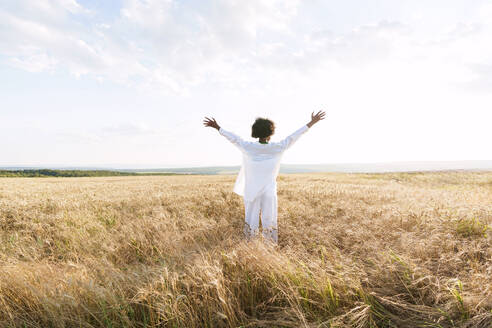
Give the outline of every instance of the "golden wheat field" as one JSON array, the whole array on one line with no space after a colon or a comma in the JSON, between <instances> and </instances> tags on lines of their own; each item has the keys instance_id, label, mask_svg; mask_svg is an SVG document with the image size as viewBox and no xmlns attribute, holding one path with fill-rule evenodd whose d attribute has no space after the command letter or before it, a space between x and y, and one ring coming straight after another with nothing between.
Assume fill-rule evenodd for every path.
<instances>
[{"instance_id":1,"label":"golden wheat field","mask_svg":"<svg viewBox=\"0 0 492 328\"><path fill-rule=\"evenodd\" d=\"M281 175L278 180L279 212L279 245L275 246L257 239L249 242L242 237L244 207L241 198L232 192L235 175L86 178L0 178L0 327L488 327L492 327L492 172L449 172L442 173L356 174L303 174Z\"/></svg>"}]
</instances>

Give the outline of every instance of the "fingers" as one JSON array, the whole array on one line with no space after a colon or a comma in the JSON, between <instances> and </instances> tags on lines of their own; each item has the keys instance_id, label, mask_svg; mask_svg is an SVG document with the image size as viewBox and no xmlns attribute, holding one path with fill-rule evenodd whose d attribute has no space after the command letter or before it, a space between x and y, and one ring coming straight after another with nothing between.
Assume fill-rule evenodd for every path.
<instances>
[{"instance_id":1,"label":"fingers","mask_svg":"<svg viewBox=\"0 0 492 328\"><path fill-rule=\"evenodd\" d=\"M203 125L206 126L210 126L211 122L211 121L208 117L205 117L204 121L203 119Z\"/></svg>"},{"instance_id":2,"label":"fingers","mask_svg":"<svg viewBox=\"0 0 492 328\"><path fill-rule=\"evenodd\" d=\"M216 120L212 117L213 118L205 117L203 121L203 125L207 127L213 127L218 128L218 124Z\"/></svg>"},{"instance_id":3,"label":"fingers","mask_svg":"<svg viewBox=\"0 0 492 328\"><path fill-rule=\"evenodd\" d=\"M203 121L212 122L216 123L216 120L213 118L205 117L206 120Z\"/></svg>"},{"instance_id":4,"label":"fingers","mask_svg":"<svg viewBox=\"0 0 492 328\"><path fill-rule=\"evenodd\" d=\"M312 114L312 119L316 122L324 119L326 114L324 111L320 110L314 115L314 111Z\"/></svg>"}]
</instances>

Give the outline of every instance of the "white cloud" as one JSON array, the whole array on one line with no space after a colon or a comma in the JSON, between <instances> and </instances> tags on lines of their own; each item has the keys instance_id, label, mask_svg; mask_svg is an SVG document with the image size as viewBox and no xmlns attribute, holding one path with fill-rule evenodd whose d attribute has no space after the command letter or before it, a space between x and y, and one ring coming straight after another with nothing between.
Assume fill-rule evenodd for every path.
<instances>
[{"instance_id":1,"label":"white cloud","mask_svg":"<svg viewBox=\"0 0 492 328\"><path fill-rule=\"evenodd\" d=\"M473 21L463 21L451 26L444 26L442 31L433 31L423 36L407 23L385 20L355 27L350 32L342 34L322 28L300 29L297 15L302 4L300 0L263 0L241 1L225 0L205 1L196 7L173 0L125 0L117 18L106 22L74 0L46 0L38 1L20 0L0 5L0 52L10 64L31 72L66 70L76 76L88 75L99 80L105 79L145 89L156 89L173 93L187 94L189 89L207 83L213 83L229 88L262 89L266 86L282 88L286 81L303 81L321 71L326 72L327 80L341 77L333 75L340 69L358 69L382 63L391 68L395 62L434 74L444 82L459 83L473 80L488 81L488 76L473 77L478 73L470 68L491 65L492 48L489 44L490 27L485 21L483 12L472 17Z\"/></svg>"},{"instance_id":2,"label":"white cloud","mask_svg":"<svg viewBox=\"0 0 492 328\"><path fill-rule=\"evenodd\" d=\"M120 11L122 18L130 23L135 25L138 27L146 29L150 31L158 29L168 24L173 17L171 12L173 5L173 0L167 0L156 1L148 0L125 0L123 7Z\"/></svg>"},{"instance_id":3,"label":"white cloud","mask_svg":"<svg viewBox=\"0 0 492 328\"><path fill-rule=\"evenodd\" d=\"M89 13L89 11L81 6L76 0L55 0L52 2L61 6L61 7L70 12L75 14L76 13Z\"/></svg>"},{"instance_id":4,"label":"white cloud","mask_svg":"<svg viewBox=\"0 0 492 328\"><path fill-rule=\"evenodd\" d=\"M0 17L3 22L0 45L0 53L7 56L15 66L37 71L53 69L55 65L76 75L90 75L130 84L138 80L140 85L163 87L174 92L185 92L187 88L209 80L222 81L235 74L243 72L245 65L255 65L257 29L286 30L290 18L294 15L298 1L211 1L205 4L201 10L195 10L175 1L137 0L128 0L124 2L120 17L113 22L81 24L75 19L77 15L84 15L88 12L75 1L32 1L22 0L16 5L0 6Z\"/></svg>"},{"instance_id":5,"label":"white cloud","mask_svg":"<svg viewBox=\"0 0 492 328\"><path fill-rule=\"evenodd\" d=\"M38 54L34 54L26 56L14 57L10 57L10 62L14 67L20 68L29 72L37 72L50 71L54 69L58 64L56 59L48 56L44 53L40 53Z\"/></svg>"}]
</instances>

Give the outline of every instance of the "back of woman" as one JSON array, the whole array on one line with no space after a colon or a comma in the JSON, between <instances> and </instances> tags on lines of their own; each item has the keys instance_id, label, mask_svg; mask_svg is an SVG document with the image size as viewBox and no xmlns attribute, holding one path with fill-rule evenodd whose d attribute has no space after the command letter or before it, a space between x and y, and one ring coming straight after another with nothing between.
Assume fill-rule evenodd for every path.
<instances>
[{"instance_id":1,"label":"back of woman","mask_svg":"<svg viewBox=\"0 0 492 328\"><path fill-rule=\"evenodd\" d=\"M214 119L205 118L204 125L215 128L242 152L242 164L234 186L234 192L242 196L245 204L245 234L249 237L256 234L259 230L259 216L261 211L262 220L263 236L277 243L277 188L276 179L279 173L280 163L283 153L289 148L313 125L324 118L325 112L319 111L316 115L312 114L310 122L279 142L268 143L274 132L276 126L271 120L258 117L252 127L252 138L259 138L258 142L246 141L233 133L220 127Z\"/></svg>"}]
</instances>

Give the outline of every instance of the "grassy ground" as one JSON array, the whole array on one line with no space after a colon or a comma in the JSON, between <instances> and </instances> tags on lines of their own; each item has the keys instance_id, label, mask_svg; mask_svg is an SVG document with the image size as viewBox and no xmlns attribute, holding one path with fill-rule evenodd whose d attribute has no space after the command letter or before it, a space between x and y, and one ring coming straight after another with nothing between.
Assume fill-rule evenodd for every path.
<instances>
[{"instance_id":1,"label":"grassy ground","mask_svg":"<svg viewBox=\"0 0 492 328\"><path fill-rule=\"evenodd\" d=\"M244 208L240 197L231 192L235 176L198 176L22 179L10 178L0 179L0 327L364 327L492 327L492 173L428 173L424 174L301 174L280 176L278 182L279 208L279 243L278 247L259 241L246 242L242 236Z\"/></svg>"}]
</instances>

